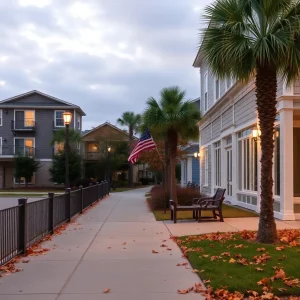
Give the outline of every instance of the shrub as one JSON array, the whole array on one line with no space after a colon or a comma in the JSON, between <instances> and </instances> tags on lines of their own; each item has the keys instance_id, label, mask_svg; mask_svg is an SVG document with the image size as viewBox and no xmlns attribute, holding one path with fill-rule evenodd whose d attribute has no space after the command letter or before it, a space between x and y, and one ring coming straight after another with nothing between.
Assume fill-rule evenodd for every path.
<instances>
[{"instance_id":1,"label":"shrub","mask_svg":"<svg viewBox=\"0 0 300 300\"><path fill-rule=\"evenodd\" d=\"M116 188L120 188L128 186L128 181L116 181L118 182L114 182L114 185Z\"/></svg>"},{"instance_id":2,"label":"shrub","mask_svg":"<svg viewBox=\"0 0 300 300\"><path fill-rule=\"evenodd\" d=\"M165 193L164 187L160 186L156 185L158 186L154 186L151 190L151 195L148 200L149 206L151 210L160 209L164 209L164 201L166 201L168 208L168 203L170 198L169 196L169 192ZM177 187L177 191L178 203L180 205L191 205L192 203L193 198L197 198L206 196L204 194L200 193L199 189L187 188Z\"/></svg>"},{"instance_id":3,"label":"shrub","mask_svg":"<svg viewBox=\"0 0 300 300\"><path fill-rule=\"evenodd\" d=\"M93 185L97 183L92 179L88 178L82 178L84 179L79 179L76 183L76 187L83 186L84 188L89 186L91 182Z\"/></svg>"},{"instance_id":4,"label":"shrub","mask_svg":"<svg viewBox=\"0 0 300 300\"><path fill-rule=\"evenodd\" d=\"M142 183L140 182L134 182L133 185L134 187L138 187L142 185Z\"/></svg>"},{"instance_id":5,"label":"shrub","mask_svg":"<svg viewBox=\"0 0 300 300\"><path fill-rule=\"evenodd\" d=\"M148 184L152 183L152 179L150 178L144 177L146 178L140 178L140 181L142 185L150 185Z\"/></svg>"}]
</instances>

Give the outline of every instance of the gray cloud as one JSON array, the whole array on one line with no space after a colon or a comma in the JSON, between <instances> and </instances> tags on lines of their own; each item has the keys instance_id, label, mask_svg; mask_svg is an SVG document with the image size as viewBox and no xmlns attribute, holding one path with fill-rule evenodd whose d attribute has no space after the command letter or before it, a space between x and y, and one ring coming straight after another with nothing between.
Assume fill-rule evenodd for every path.
<instances>
[{"instance_id":1,"label":"gray cloud","mask_svg":"<svg viewBox=\"0 0 300 300\"><path fill-rule=\"evenodd\" d=\"M106 121L115 124L117 118L127 109L140 113L145 109L148 96L158 97L160 88L172 85L178 85L187 91L188 98L195 98L199 96L198 72L192 68L198 45L198 31L200 23L199 1L193 0L178 1L170 0L154 0L150 1L130 0L52 0L0 0L1 27L0 38L0 98L4 99L34 89L41 91L81 106L87 115L83 125L85 130ZM201 1L201 7L211 0Z\"/></svg>"}]
</instances>

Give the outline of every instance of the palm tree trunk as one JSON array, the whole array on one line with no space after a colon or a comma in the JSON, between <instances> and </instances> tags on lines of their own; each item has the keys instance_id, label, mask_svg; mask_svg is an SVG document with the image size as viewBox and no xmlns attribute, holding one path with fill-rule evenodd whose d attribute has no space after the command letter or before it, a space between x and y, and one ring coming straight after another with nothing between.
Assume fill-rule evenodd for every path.
<instances>
[{"instance_id":1,"label":"palm tree trunk","mask_svg":"<svg viewBox=\"0 0 300 300\"><path fill-rule=\"evenodd\" d=\"M128 178L128 183L129 187L132 187L133 185L133 165L130 161L129 163ZM132 150L133 133L133 128L131 127L129 127L129 132L130 148L130 154Z\"/></svg>"},{"instance_id":2,"label":"palm tree trunk","mask_svg":"<svg viewBox=\"0 0 300 300\"><path fill-rule=\"evenodd\" d=\"M276 241L277 237L276 222L275 224L273 205L274 201L273 194L273 164L274 142L274 124L276 116L276 100L277 82L276 69L266 65L260 65L257 67L256 82L256 91L258 115L261 133L261 149L262 153L261 162L261 201L259 225L257 240L263 243L272 243Z\"/></svg>"},{"instance_id":3,"label":"palm tree trunk","mask_svg":"<svg viewBox=\"0 0 300 300\"><path fill-rule=\"evenodd\" d=\"M176 168L175 170L176 162L177 146L178 140L178 136L176 131L171 129L167 131L169 149L170 165L169 169L170 171L170 199L171 199L177 203L177 193L176 174Z\"/></svg>"},{"instance_id":4,"label":"palm tree trunk","mask_svg":"<svg viewBox=\"0 0 300 300\"><path fill-rule=\"evenodd\" d=\"M170 179L169 172L169 160L170 162L169 154L168 143L166 139L165 142L165 154L164 158L165 162L164 169L164 186L167 193L168 195L169 191L169 177Z\"/></svg>"}]
</instances>

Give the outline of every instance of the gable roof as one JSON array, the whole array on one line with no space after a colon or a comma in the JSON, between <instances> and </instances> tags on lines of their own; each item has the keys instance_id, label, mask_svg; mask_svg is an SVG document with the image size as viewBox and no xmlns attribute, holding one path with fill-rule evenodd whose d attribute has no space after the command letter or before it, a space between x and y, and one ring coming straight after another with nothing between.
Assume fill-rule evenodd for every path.
<instances>
[{"instance_id":1,"label":"gable roof","mask_svg":"<svg viewBox=\"0 0 300 300\"><path fill-rule=\"evenodd\" d=\"M58 104L59 108L74 109L78 111L82 116L86 115L82 109L78 106L69 102L65 101L49 95L36 90L33 90L26 93L25 93L0 101L0 106L9 108L10 107L18 107L23 106L21 107L26 107L26 103L18 103L14 104L14 100L18 100L31 95L37 94L52 100ZM35 107L42 108L54 108L57 106L48 104L46 105L42 105L36 104Z\"/></svg>"},{"instance_id":2,"label":"gable roof","mask_svg":"<svg viewBox=\"0 0 300 300\"><path fill-rule=\"evenodd\" d=\"M82 136L83 138L92 133L93 133L101 128L105 126L109 126L114 129L125 135L129 136L129 135L126 131L119 128L113 125L108 122L106 122L92 129L87 131L87 130L84 132ZM134 137L132 138L136 139L138 138Z\"/></svg>"}]
</instances>

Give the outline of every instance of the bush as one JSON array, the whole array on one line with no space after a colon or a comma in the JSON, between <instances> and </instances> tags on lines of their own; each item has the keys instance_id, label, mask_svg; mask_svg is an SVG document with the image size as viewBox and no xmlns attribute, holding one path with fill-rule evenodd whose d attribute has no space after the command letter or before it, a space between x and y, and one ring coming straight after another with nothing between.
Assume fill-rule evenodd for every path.
<instances>
[{"instance_id":1,"label":"bush","mask_svg":"<svg viewBox=\"0 0 300 300\"><path fill-rule=\"evenodd\" d=\"M165 194L165 192L164 187L160 186L156 185L158 186L154 186L151 190L151 195L148 200L149 206L151 210L162 209L164 209L164 201L168 202L167 203L167 208L170 197L169 192ZM192 202L193 198L197 198L206 196L204 194L200 193L199 189L187 188L177 187L177 191L178 203L180 205L192 205Z\"/></svg>"},{"instance_id":2,"label":"bush","mask_svg":"<svg viewBox=\"0 0 300 300\"><path fill-rule=\"evenodd\" d=\"M84 188L89 186L90 184L90 183L94 185L97 183L92 179L88 178L82 178L84 179L79 179L76 183L76 187L83 186Z\"/></svg>"},{"instance_id":3,"label":"bush","mask_svg":"<svg viewBox=\"0 0 300 300\"><path fill-rule=\"evenodd\" d=\"M128 186L128 182L126 181L116 181L118 182L114 182L114 186L117 188L127 187Z\"/></svg>"},{"instance_id":4,"label":"bush","mask_svg":"<svg viewBox=\"0 0 300 300\"><path fill-rule=\"evenodd\" d=\"M140 178L140 181L142 185L150 185L148 184L152 183L152 179L150 178L144 177L146 178Z\"/></svg>"},{"instance_id":5,"label":"bush","mask_svg":"<svg viewBox=\"0 0 300 300\"><path fill-rule=\"evenodd\" d=\"M133 186L136 187L138 187L142 185L142 183L140 182L133 182Z\"/></svg>"}]
</instances>

